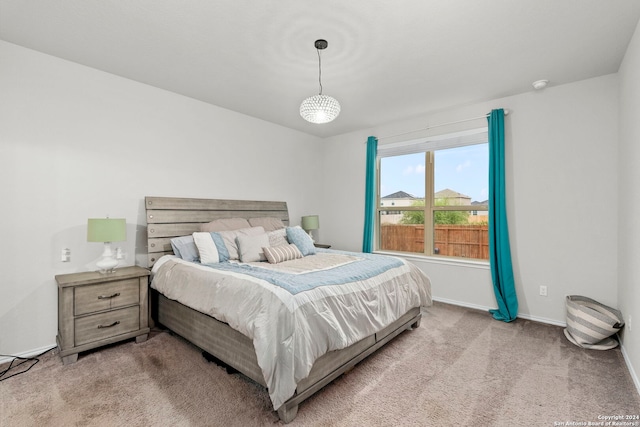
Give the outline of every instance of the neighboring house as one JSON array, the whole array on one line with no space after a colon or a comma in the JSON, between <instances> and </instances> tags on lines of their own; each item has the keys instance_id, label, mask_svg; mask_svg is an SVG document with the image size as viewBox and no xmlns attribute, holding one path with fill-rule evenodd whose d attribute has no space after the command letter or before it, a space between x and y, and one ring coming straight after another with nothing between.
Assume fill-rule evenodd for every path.
<instances>
[{"instance_id":1,"label":"neighboring house","mask_svg":"<svg viewBox=\"0 0 640 427\"><path fill-rule=\"evenodd\" d=\"M403 191L399 191L386 196L381 198L381 206L411 206L415 200L422 200L421 198L417 198L410 194Z\"/></svg>"},{"instance_id":2,"label":"neighboring house","mask_svg":"<svg viewBox=\"0 0 640 427\"><path fill-rule=\"evenodd\" d=\"M468 219L470 223L488 223L488 210L483 210L479 211L473 210ZM475 201L471 202L471 205L481 205L488 206L488 200L480 201L481 202Z\"/></svg>"},{"instance_id":3,"label":"neighboring house","mask_svg":"<svg viewBox=\"0 0 640 427\"><path fill-rule=\"evenodd\" d=\"M415 203L423 200L403 191L399 191L383 197L381 197L380 204L381 207L389 207L390 209L385 211L381 211L381 223L390 223L395 224L399 223L403 215L401 210L391 208L411 206ZM435 199L442 199L446 200L445 204L451 206L460 205L458 206L477 205L487 205L488 201L471 201L471 197L447 188L443 190L439 191L434 194ZM488 211L472 211L469 217L469 223L488 222Z\"/></svg>"},{"instance_id":4,"label":"neighboring house","mask_svg":"<svg viewBox=\"0 0 640 427\"><path fill-rule=\"evenodd\" d=\"M381 218L380 216L381 223L387 223L398 224L403 215L401 211L393 209L392 207L401 207L412 206L417 201L423 200L403 191L399 191L383 197L380 199L380 207L389 207L390 209L386 211L381 211Z\"/></svg>"},{"instance_id":5,"label":"neighboring house","mask_svg":"<svg viewBox=\"0 0 640 427\"><path fill-rule=\"evenodd\" d=\"M439 191L434 194L434 197L436 200L441 199L446 199L446 205L468 205L472 204L471 201L471 197L457 192L447 188L443 190Z\"/></svg>"}]
</instances>

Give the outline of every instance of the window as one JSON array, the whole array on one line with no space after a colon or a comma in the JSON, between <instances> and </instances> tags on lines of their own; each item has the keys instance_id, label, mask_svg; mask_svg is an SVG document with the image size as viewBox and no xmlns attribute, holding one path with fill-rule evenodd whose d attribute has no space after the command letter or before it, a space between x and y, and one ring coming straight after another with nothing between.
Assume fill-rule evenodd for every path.
<instances>
[{"instance_id":1,"label":"window","mask_svg":"<svg viewBox=\"0 0 640 427\"><path fill-rule=\"evenodd\" d=\"M417 253L431 256L488 259L488 154L487 129L483 128L407 142L378 146L378 202L376 232L376 250ZM383 210L380 206L394 206L394 211Z\"/></svg>"}]
</instances>

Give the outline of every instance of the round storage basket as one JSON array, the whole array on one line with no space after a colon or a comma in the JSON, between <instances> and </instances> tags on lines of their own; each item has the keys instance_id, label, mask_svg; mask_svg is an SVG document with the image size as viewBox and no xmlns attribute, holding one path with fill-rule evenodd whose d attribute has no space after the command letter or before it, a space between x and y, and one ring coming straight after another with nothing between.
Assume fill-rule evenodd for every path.
<instances>
[{"instance_id":1,"label":"round storage basket","mask_svg":"<svg viewBox=\"0 0 640 427\"><path fill-rule=\"evenodd\" d=\"M599 350L606 350L614 348L618 345L618 341L612 337L615 334L624 326L623 316L619 310L607 306L587 297L573 295L566 297L567 327L564 331L565 336L569 341L578 346L583 348Z\"/></svg>"}]
</instances>

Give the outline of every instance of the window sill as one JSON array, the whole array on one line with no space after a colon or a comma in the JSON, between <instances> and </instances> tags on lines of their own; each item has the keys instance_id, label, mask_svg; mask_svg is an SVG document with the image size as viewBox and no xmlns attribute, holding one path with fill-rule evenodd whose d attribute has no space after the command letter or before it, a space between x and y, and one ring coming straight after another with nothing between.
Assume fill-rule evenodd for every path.
<instances>
[{"instance_id":1,"label":"window sill","mask_svg":"<svg viewBox=\"0 0 640 427\"><path fill-rule=\"evenodd\" d=\"M374 251L374 253L378 254L394 256L409 259L407 260L423 262L432 264L436 264L456 266L471 268L486 269L490 269L489 261L460 258L428 256L419 254L415 254L403 252L379 251Z\"/></svg>"}]
</instances>

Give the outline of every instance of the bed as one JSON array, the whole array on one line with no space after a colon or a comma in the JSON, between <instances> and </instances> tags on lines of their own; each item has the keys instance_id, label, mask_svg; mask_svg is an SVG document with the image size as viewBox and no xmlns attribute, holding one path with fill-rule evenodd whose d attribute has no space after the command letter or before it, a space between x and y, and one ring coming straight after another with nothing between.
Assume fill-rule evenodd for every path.
<instances>
[{"instance_id":1,"label":"bed","mask_svg":"<svg viewBox=\"0 0 640 427\"><path fill-rule=\"evenodd\" d=\"M286 202L145 197L149 266L152 267L153 309L155 321L191 342L215 358L267 388L274 408L283 422L287 423L295 419L299 404L401 333L420 326L421 306L431 305L430 283L420 270L399 258L322 249L306 249L313 253L283 262L236 261L200 264L176 257L171 239L187 237L200 231L203 224L234 219L276 221L288 227L289 217ZM287 238L298 239L300 229L286 227ZM259 237L236 239L236 243L263 238ZM282 232L266 231L261 232L270 236ZM222 233L213 232L214 241Z\"/></svg>"}]
</instances>

